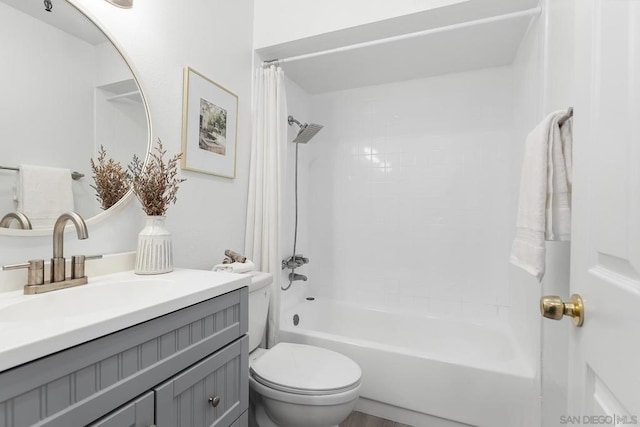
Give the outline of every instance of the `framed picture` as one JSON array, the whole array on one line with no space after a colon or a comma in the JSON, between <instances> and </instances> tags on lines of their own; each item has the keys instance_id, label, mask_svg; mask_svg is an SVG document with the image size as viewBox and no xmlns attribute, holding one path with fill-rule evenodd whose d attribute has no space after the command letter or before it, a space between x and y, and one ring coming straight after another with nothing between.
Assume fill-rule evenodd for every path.
<instances>
[{"instance_id":1,"label":"framed picture","mask_svg":"<svg viewBox=\"0 0 640 427\"><path fill-rule=\"evenodd\" d=\"M183 120L182 143L183 156L181 165L182 169L188 170L231 178L235 178L237 133L238 97L231 92L190 67L185 67L184 74Z\"/></svg>"}]
</instances>

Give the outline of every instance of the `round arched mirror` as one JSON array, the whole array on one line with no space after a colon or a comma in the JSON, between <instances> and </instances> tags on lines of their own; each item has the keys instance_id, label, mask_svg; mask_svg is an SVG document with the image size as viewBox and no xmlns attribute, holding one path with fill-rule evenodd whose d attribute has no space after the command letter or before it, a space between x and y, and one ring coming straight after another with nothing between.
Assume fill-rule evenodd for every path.
<instances>
[{"instance_id":1,"label":"round arched mirror","mask_svg":"<svg viewBox=\"0 0 640 427\"><path fill-rule=\"evenodd\" d=\"M0 216L28 207L29 211L24 213L31 219L34 230L20 230L0 228L0 234L43 234L50 231L57 216L71 208L87 220L104 217L106 213L96 197L90 159L96 159L103 146L107 156L126 168L134 154L145 159L150 142L150 123L147 105L132 70L114 44L96 24L66 0L0 0L0 49L3 65L0 69L0 152Z\"/></svg>"}]
</instances>

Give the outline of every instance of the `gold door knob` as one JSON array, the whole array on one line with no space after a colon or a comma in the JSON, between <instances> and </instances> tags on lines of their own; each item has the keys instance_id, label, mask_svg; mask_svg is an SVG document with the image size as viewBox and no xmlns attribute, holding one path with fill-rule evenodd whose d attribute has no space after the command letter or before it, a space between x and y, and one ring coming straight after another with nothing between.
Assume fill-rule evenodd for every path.
<instances>
[{"instance_id":1,"label":"gold door knob","mask_svg":"<svg viewBox=\"0 0 640 427\"><path fill-rule=\"evenodd\" d=\"M569 302L563 302L559 296L545 296L540 299L540 309L543 316L550 319L560 320L564 315L572 317L573 324L578 327L582 326L584 322L584 307L582 298L576 294L572 294Z\"/></svg>"}]
</instances>

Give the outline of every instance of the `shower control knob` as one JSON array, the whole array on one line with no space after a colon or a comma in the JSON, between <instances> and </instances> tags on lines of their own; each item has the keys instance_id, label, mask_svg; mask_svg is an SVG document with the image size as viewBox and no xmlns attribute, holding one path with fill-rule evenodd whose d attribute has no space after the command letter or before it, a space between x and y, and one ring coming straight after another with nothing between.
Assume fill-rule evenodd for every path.
<instances>
[{"instance_id":1,"label":"shower control knob","mask_svg":"<svg viewBox=\"0 0 640 427\"><path fill-rule=\"evenodd\" d=\"M570 302L563 302L559 296L545 296L540 299L540 307L541 313L544 317L555 320L559 320L566 316L572 317L573 324L577 327L581 327L584 322L584 306L582 298L578 294L573 294L570 298Z\"/></svg>"}]
</instances>

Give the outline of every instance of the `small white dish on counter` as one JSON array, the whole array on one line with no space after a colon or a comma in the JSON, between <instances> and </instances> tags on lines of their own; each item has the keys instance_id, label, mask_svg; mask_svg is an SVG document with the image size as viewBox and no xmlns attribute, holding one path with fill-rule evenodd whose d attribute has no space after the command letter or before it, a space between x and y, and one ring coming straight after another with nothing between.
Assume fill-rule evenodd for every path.
<instances>
[{"instance_id":1,"label":"small white dish on counter","mask_svg":"<svg viewBox=\"0 0 640 427\"><path fill-rule=\"evenodd\" d=\"M41 357L172 312L240 288L249 284L251 278L239 274L183 269L176 269L172 272L154 277L134 275L133 270L89 278L89 284L36 295L25 295L20 291L0 292L0 372Z\"/></svg>"}]
</instances>

